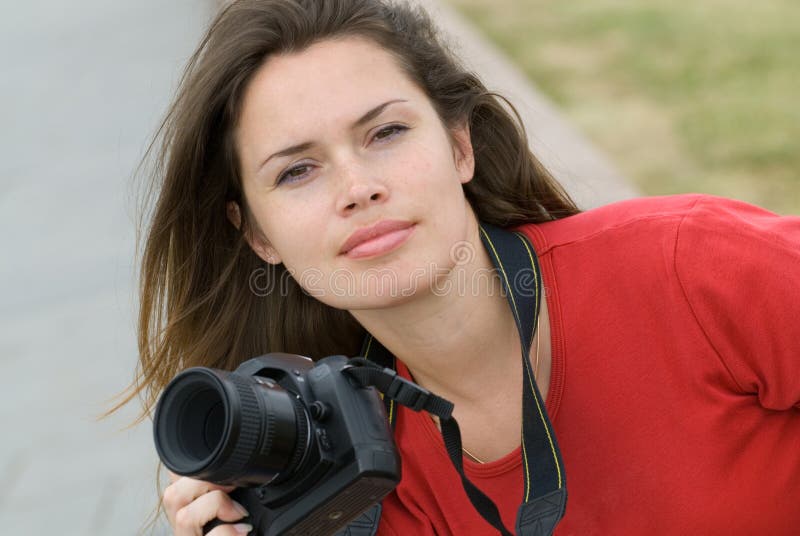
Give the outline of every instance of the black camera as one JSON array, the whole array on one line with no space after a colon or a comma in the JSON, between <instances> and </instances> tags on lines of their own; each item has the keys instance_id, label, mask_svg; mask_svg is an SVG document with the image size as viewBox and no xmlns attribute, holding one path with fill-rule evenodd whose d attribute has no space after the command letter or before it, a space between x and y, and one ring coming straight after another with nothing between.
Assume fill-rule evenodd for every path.
<instances>
[{"instance_id":1,"label":"black camera","mask_svg":"<svg viewBox=\"0 0 800 536\"><path fill-rule=\"evenodd\" d=\"M245 362L233 372L201 367L190 368L177 375L166 387L157 405L154 421L155 444L162 462L174 473L220 484L238 486L231 495L248 509L255 535L332 535L394 489L400 480L399 459L381 398L374 387L365 387L343 372L350 367L348 357L331 355L315 363L307 358L291 354L271 353Z\"/></svg>"}]
</instances>

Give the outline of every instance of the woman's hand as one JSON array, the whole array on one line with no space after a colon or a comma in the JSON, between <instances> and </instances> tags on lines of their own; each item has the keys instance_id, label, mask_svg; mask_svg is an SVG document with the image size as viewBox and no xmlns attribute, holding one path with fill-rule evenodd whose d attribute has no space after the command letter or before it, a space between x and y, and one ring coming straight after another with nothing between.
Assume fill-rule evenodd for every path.
<instances>
[{"instance_id":1,"label":"woman's hand","mask_svg":"<svg viewBox=\"0 0 800 536\"><path fill-rule=\"evenodd\" d=\"M225 522L234 522L248 515L247 511L238 503L232 500L228 495L235 486L222 486L203 481L177 475L169 471L171 484L164 489L163 502L175 536L203 536L203 525L216 518ZM253 528L250 524L240 523L217 526L208 533L209 536L239 536L249 533Z\"/></svg>"}]
</instances>

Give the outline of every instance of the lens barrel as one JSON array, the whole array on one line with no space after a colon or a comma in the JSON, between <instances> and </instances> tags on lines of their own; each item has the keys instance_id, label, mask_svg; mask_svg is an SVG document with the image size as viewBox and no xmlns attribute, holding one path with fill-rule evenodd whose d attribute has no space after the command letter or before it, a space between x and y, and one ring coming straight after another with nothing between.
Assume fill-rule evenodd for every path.
<instances>
[{"instance_id":1,"label":"lens barrel","mask_svg":"<svg viewBox=\"0 0 800 536\"><path fill-rule=\"evenodd\" d=\"M269 378L247 377L215 369L196 367L182 372L168 384L157 405L154 421L154 433L156 448L161 459L170 470L178 474L212 482L241 485L267 484L277 477L287 475L299 466L309 447L310 421L303 405L296 397Z\"/></svg>"}]
</instances>

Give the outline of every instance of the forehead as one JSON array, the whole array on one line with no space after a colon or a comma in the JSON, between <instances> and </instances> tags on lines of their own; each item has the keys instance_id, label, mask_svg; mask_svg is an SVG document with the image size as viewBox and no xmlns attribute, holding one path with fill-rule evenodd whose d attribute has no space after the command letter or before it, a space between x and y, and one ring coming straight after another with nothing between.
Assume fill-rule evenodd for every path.
<instances>
[{"instance_id":1,"label":"forehead","mask_svg":"<svg viewBox=\"0 0 800 536\"><path fill-rule=\"evenodd\" d=\"M348 37L315 43L302 51L276 55L268 59L257 71L245 91L239 124L242 135L254 127L253 123L287 127L295 123L323 122L327 119L352 121L353 114L360 114L383 101L393 98L405 98L411 101L420 101L425 95L410 79L400 67L395 57L374 42L361 37Z\"/></svg>"}]
</instances>

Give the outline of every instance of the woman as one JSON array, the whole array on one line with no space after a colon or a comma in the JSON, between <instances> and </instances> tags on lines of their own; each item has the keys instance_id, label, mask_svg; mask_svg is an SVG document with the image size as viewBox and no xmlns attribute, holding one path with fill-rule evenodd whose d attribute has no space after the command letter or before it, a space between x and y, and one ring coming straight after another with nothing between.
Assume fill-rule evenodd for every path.
<instances>
[{"instance_id":1,"label":"woman","mask_svg":"<svg viewBox=\"0 0 800 536\"><path fill-rule=\"evenodd\" d=\"M551 420L569 483L569 507L554 534L790 534L800 523L796 502L800 494L800 371L794 325L800 311L800 223L739 202L702 196L639 199L581 213L531 154L517 117L454 59L423 12L377 0L250 0L231 3L215 20L188 67L164 126L155 204L143 254L140 323L140 391L147 391L146 411L175 372L194 365L231 369L250 357L276 350L319 358L333 354L358 355L365 338L395 358L398 372L454 403L463 441L466 476L497 504L503 526L513 527L523 494L538 483L522 482L530 467L523 444L523 399L537 388ZM397 408L395 435L402 461L403 481L384 501L378 534L498 534L470 503L430 415ZM214 527L213 535L247 533L244 509L229 498L227 488L174 475L162 498L176 535L197 534L214 517L231 524ZM546 298L532 302L539 313L528 334L518 324L519 314L508 303L484 229L515 229L521 244L530 244L531 267L541 276Z\"/></svg>"}]
</instances>

